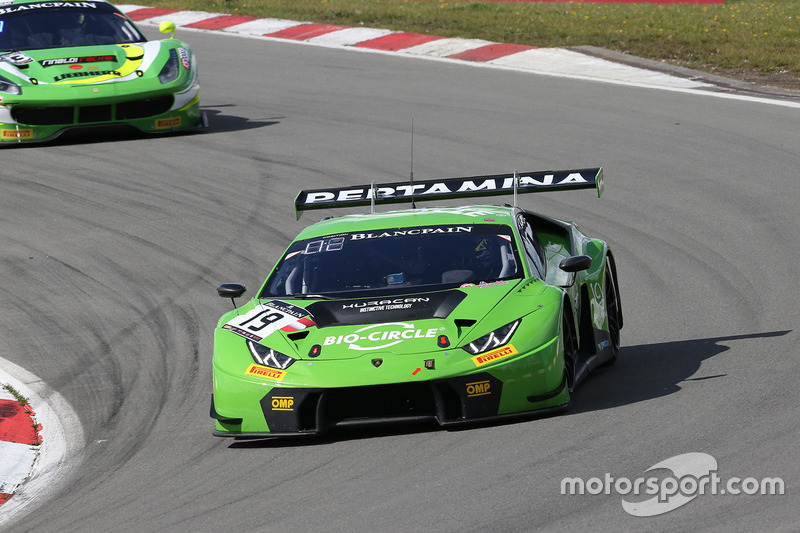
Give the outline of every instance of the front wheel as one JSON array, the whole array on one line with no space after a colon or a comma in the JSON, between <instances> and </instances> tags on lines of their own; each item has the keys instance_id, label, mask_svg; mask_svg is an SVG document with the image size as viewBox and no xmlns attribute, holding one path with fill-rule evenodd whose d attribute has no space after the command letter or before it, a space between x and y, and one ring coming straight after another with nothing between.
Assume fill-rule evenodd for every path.
<instances>
[{"instance_id":1,"label":"front wheel","mask_svg":"<svg viewBox=\"0 0 800 533\"><path fill-rule=\"evenodd\" d=\"M564 368L567 385L569 392L573 392L576 386L577 368L576 364L578 351L577 344L574 333L574 329L572 321L565 313L562 317L562 338L564 362Z\"/></svg>"},{"instance_id":2,"label":"front wheel","mask_svg":"<svg viewBox=\"0 0 800 533\"><path fill-rule=\"evenodd\" d=\"M606 262L605 285L605 302L611 354L607 364L613 364L616 360L619 352L620 346L621 312L619 293L615 277L611 266L611 262L607 257Z\"/></svg>"}]
</instances>

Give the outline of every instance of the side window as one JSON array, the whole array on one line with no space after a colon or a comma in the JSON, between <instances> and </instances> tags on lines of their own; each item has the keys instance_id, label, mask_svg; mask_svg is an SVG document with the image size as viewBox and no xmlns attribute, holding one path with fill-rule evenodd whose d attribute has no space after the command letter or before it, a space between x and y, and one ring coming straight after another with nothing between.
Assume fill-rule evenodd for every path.
<instances>
[{"instance_id":1,"label":"side window","mask_svg":"<svg viewBox=\"0 0 800 533\"><path fill-rule=\"evenodd\" d=\"M516 221L523 244L525 250L525 254L529 262L543 280L546 276L546 267L544 251L532 227L531 223L524 214L518 212Z\"/></svg>"}]
</instances>

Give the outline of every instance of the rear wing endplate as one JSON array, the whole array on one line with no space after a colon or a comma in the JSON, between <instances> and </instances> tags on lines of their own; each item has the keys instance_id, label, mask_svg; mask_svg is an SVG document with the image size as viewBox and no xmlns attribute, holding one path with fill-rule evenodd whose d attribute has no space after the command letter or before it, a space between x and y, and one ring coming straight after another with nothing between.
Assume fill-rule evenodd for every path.
<instances>
[{"instance_id":1,"label":"rear wing endplate","mask_svg":"<svg viewBox=\"0 0 800 533\"><path fill-rule=\"evenodd\" d=\"M450 178L435 180L413 181L366 185L351 187L308 190L301 191L295 199L295 210L298 220L303 211L338 207L373 206L377 203L389 203L414 202L461 198L494 196L513 193L516 207L516 194L537 192L595 188L599 199L602 194L604 186L603 169L600 167L569 170L529 172L470 177Z\"/></svg>"}]
</instances>

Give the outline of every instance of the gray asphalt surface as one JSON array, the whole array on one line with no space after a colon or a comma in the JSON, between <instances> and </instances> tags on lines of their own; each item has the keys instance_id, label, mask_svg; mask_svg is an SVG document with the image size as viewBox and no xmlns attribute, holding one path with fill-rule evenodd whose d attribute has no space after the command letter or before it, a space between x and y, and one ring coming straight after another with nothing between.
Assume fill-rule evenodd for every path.
<instances>
[{"instance_id":1,"label":"gray asphalt surface","mask_svg":"<svg viewBox=\"0 0 800 533\"><path fill-rule=\"evenodd\" d=\"M213 531L687 531L796 530L800 495L800 394L797 383L798 336L800 109L567 80L409 58L187 33L201 60L201 103L212 124L206 133L160 138L95 139L0 151L0 287L0 355L38 375L72 404L86 431L85 451L65 484L3 530L44 532ZM553 216L578 221L585 232L608 240L616 252L625 318L619 363L586 381L566 415L449 432L430 425L343 431L323 440L238 442L212 437L208 410L211 387L211 335L218 316L231 306L213 290L220 282L243 282L254 292L286 244L306 224L328 213L314 212L295 222L292 201L298 189L401 180L409 175L411 117L414 121L414 173L416 179L602 165L606 172L606 193L600 201L587 191L522 196L520 204ZM688 452L705 452L718 460L720 477L782 477L785 495L702 495L679 509L649 519L630 516L622 508L620 494L561 495L564 477L642 477L657 462Z\"/></svg>"}]
</instances>

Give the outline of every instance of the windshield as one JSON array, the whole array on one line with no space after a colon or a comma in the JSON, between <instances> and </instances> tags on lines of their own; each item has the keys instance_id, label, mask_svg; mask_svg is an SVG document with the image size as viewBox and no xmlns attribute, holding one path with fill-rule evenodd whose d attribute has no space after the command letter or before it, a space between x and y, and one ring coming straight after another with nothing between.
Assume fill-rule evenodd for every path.
<instances>
[{"instance_id":1,"label":"windshield","mask_svg":"<svg viewBox=\"0 0 800 533\"><path fill-rule=\"evenodd\" d=\"M397 292L412 288L431 290L517 278L523 275L510 226L484 225L448 225L353 232L294 242L268 280L260 297L315 295L330 295L343 296L355 293Z\"/></svg>"},{"instance_id":2,"label":"windshield","mask_svg":"<svg viewBox=\"0 0 800 533\"><path fill-rule=\"evenodd\" d=\"M51 8L52 3L21 4L0 8L0 51L13 51L95 45L143 42L147 40L126 17L109 4L97 2L76 2L64 4L73 7Z\"/></svg>"}]
</instances>

